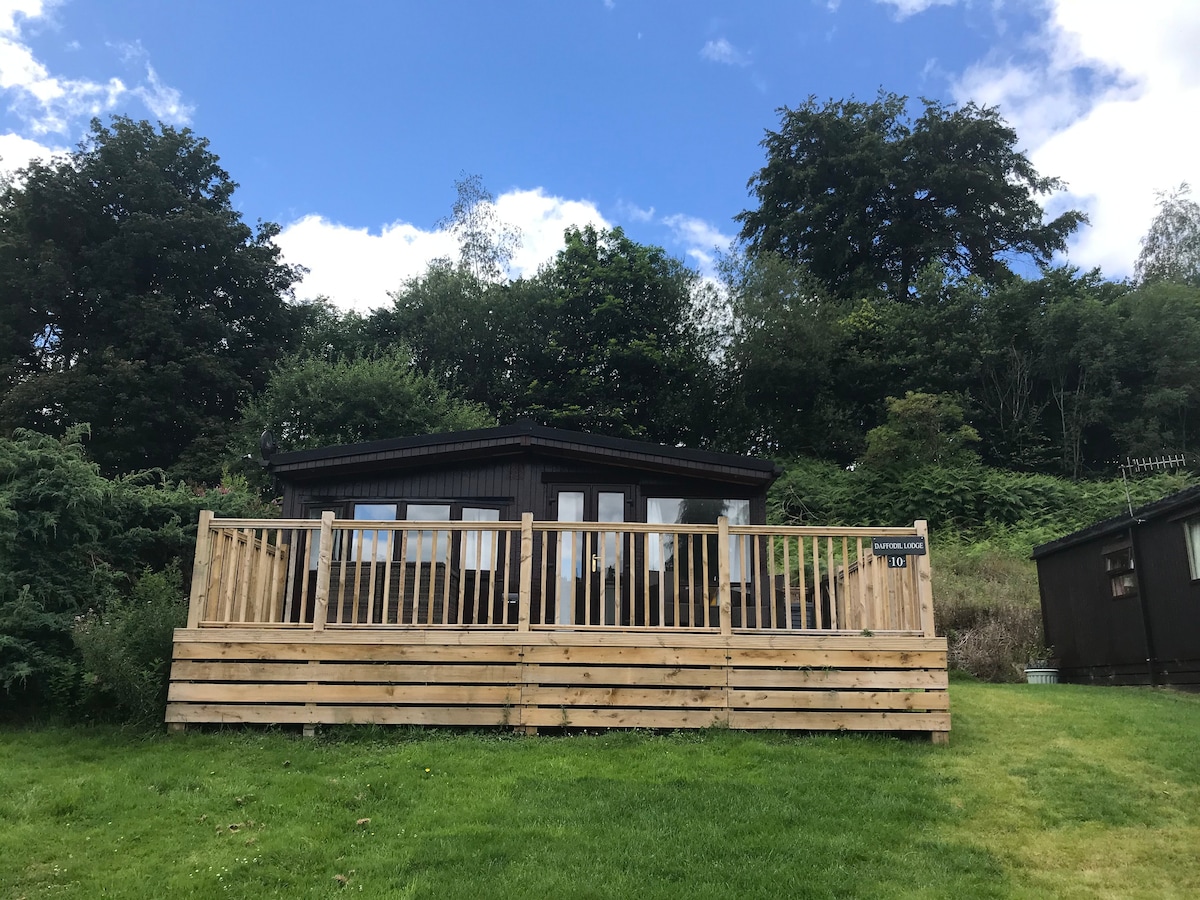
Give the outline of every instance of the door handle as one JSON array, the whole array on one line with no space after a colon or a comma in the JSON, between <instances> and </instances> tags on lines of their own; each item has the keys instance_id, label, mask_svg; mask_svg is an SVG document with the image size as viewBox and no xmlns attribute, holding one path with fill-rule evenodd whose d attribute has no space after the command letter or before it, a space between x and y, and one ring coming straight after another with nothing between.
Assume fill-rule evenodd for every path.
<instances>
[{"instance_id":1,"label":"door handle","mask_svg":"<svg viewBox=\"0 0 1200 900\"><path fill-rule=\"evenodd\" d=\"M599 571L598 554L591 554L591 572L596 573Z\"/></svg>"}]
</instances>

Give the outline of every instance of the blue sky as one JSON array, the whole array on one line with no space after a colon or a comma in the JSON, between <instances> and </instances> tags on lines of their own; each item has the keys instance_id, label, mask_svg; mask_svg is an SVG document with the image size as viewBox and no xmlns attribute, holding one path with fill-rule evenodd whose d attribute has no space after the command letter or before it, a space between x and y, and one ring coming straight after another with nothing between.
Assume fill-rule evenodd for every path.
<instances>
[{"instance_id":1,"label":"blue sky","mask_svg":"<svg viewBox=\"0 0 1200 900\"><path fill-rule=\"evenodd\" d=\"M453 244L435 225L450 209L459 172L478 173L498 199L498 213L525 235L512 274L529 274L554 254L567 224L621 225L638 241L660 244L704 272L737 231L732 218L750 203L745 184L763 161L759 140L778 121L777 108L817 98L873 97L879 89L955 102L998 103L1042 172L1066 178L1072 193L1050 201L1085 208L1094 222L1072 247L1069 261L1120 278L1128 273L1153 210L1154 192L1200 176L1194 120L1200 101L1200 2L1178 0L799 0L746 3L655 0L543 0L539 2L242 2L202 0L0 0L0 155L6 168L78 142L92 114L120 113L186 125L206 137L240 187L235 200L246 218L278 221L286 257L311 269L298 295L327 294L344 307L371 308L436 255L453 255Z\"/></svg>"}]
</instances>

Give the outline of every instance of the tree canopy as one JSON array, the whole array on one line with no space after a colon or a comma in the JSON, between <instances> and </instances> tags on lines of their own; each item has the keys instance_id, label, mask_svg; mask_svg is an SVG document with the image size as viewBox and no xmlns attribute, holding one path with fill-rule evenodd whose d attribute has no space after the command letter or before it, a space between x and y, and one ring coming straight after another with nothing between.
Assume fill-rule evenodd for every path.
<instances>
[{"instance_id":1,"label":"tree canopy","mask_svg":"<svg viewBox=\"0 0 1200 900\"><path fill-rule=\"evenodd\" d=\"M252 232L231 203L235 185L205 141L191 132L117 117L107 127L94 119L89 135L73 153L47 162L33 161L0 195L0 289L7 300L0 309L0 378L7 392L0 406L0 428L29 427L59 435L74 423L94 423L90 455L109 473L152 467L172 468L180 474L211 476L241 401L262 379L289 334L288 295L299 272L281 261L274 224L262 223Z\"/></svg>"},{"instance_id":2,"label":"tree canopy","mask_svg":"<svg viewBox=\"0 0 1200 900\"><path fill-rule=\"evenodd\" d=\"M1173 281L1200 286L1200 205L1190 198L1190 186L1183 182L1174 190L1158 194L1158 211L1141 243L1141 249L1135 265L1135 274L1138 282Z\"/></svg>"},{"instance_id":3,"label":"tree canopy","mask_svg":"<svg viewBox=\"0 0 1200 900\"><path fill-rule=\"evenodd\" d=\"M411 354L402 346L377 355L330 359L313 356L287 358L271 374L267 387L244 406L238 446L245 453L257 446L258 433L269 426L285 451L403 436L488 427L496 421L482 406L459 400L447 392L435 379L414 370Z\"/></svg>"},{"instance_id":4,"label":"tree canopy","mask_svg":"<svg viewBox=\"0 0 1200 900\"><path fill-rule=\"evenodd\" d=\"M762 143L768 161L747 183L758 205L736 216L751 253L774 252L792 261L803 262L833 295L852 299L882 291L897 299L906 299L919 273L934 261L956 274L974 274L996 282L1010 274L1005 257L1025 254L1041 264L1047 262L1085 218L1072 210L1047 223L1037 198L1062 187L1060 180L1040 176L1017 146L1017 136L994 108L970 103L958 109L925 99L923 113L914 121L909 117L907 97L882 92L876 101L838 100L820 104L812 97L796 108L781 107L779 131L768 131Z\"/></svg>"}]
</instances>

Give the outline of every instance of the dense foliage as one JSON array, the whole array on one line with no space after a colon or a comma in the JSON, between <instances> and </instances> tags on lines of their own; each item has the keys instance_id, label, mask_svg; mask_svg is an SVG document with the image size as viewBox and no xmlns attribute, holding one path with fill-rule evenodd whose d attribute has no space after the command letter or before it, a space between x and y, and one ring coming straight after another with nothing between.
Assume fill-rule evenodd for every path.
<instances>
[{"instance_id":1,"label":"dense foliage","mask_svg":"<svg viewBox=\"0 0 1200 900\"><path fill-rule=\"evenodd\" d=\"M75 620L92 610L103 612L130 592L146 572L173 572L174 590L182 598L187 571L180 573L178 560L190 564L199 509L208 507L229 515L270 514L257 498L234 482L212 490L167 482L161 472L144 472L108 479L85 456L85 428L73 427L61 439L23 430L0 442L0 687L10 711L60 713L72 709L82 696L81 661L71 636Z\"/></svg>"},{"instance_id":2,"label":"dense foliage","mask_svg":"<svg viewBox=\"0 0 1200 900\"><path fill-rule=\"evenodd\" d=\"M878 291L904 301L921 270L936 261L958 274L974 274L994 282L1009 277L1007 257L1024 254L1044 263L1065 247L1066 239L1085 219L1079 212L1066 212L1047 224L1038 198L1062 186L1056 179L1041 177L1019 149L1017 136L994 108L969 103L956 109L925 99L921 116L910 120L907 97L882 92L874 103L842 99L820 105L813 96L796 108L780 108L781 125L762 140L768 162L748 182L759 205L737 216L752 254L773 252L805 265L832 295L849 299Z\"/></svg>"},{"instance_id":3,"label":"dense foliage","mask_svg":"<svg viewBox=\"0 0 1200 900\"><path fill-rule=\"evenodd\" d=\"M265 365L283 346L291 329L285 301L298 272L281 262L274 224L247 227L233 204L234 185L204 140L190 132L116 117L108 127L95 120L86 141L72 154L47 162L33 161L0 195L0 314L0 428L25 427L60 434L76 423L97 423L90 454L107 474L150 467L173 468L180 474L211 477L240 401L261 384Z\"/></svg>"}]
</instances>

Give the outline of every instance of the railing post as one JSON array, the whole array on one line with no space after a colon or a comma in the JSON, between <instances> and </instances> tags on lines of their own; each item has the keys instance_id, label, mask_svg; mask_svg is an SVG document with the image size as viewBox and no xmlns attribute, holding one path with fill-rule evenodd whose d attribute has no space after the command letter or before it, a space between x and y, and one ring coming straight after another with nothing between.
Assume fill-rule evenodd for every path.
<instances>
[{"instance_id":1,"label":"railing post","mask_svg":"<svg viewBox=\"0 0 1200 900\"><path fill-rule=\"evenodd\" d=\"M518 608L518 631L530 631L530 625L533 563L533 515L530 511L521 515L520 574Z\"/></svg>"},{"instance_id":2,"label":"railing post","mask_svg":"<svg viewBox=\"0 0 1200 900\"><path fill-rule=\"evenodd\" d=\"M935 628L932 589L931 568L929 549L927 520L917 520L914 524L917 535L924 538L926 546L926 554L917 556L917 587L921 629L925 637L935 637Z\"/></svg>"},{"instance_id":3,"label":"railing post","mask_svg":"<svg viewBox=\"0 0 1200 900\"><path fill-rule=\"evenodd\" d=\"M718 596L721 633L727 635L732 633L732 615L730 556L730 543L729 520L725 515L718 518L718 549L719 591Z\"/></svg>"},{"instance_id":4,"label":"railing post","mask_svg":"<svg viewBox=\"0 0 1200 900\"><path fill-rule=\"evenodd\" d=\"M327 510L322 513L318 557L318 562L313 619L313 631L321 631L325 629L330 588L332 561L334 512Z\"/></svg>"},{"instance_id":5,"label":"railing post","mask_svg":"<svg viewBox=\"0 0 1200 900\"><path fill-rule=\"evenodd\" d=\"M213 516L212 510L200 510L198 520L196 544L188 609L187 628L192 629L199 627L203 608L206 604L212 553L212 538L210 526Z\"/></svg>"}]
</instances>

